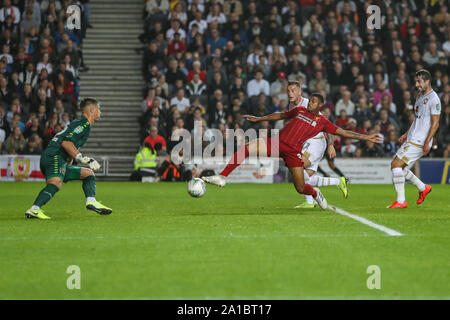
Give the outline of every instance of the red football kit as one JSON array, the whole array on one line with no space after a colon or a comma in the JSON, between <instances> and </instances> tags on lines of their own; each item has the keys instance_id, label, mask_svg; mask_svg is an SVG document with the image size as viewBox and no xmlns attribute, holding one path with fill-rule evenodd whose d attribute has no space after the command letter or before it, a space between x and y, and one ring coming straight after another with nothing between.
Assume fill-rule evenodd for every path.
<instances>
[{"instance_id":1,"label":"red football kit","mask_svg":"<svg viewBox=\"0 0 450 320\"><path fill-rule=\"evenodd\" d=\"M285 119L291 119L280 132L279 135L272 138L264 138L267 148L267 156L271 157L272 151L275 147L276 140L279 140L279 155L284 161L288 168L299 167L304 167L301 150L305 141L315 136L321 132L326 132L331 134L335 133L338 127L321 115L311 113L303 106L298 106L288 111L284 112ZM240 150L236 151L234 155L229 162L220 175L227 176L249 156L249 152L246 145L242 144ZM304 193L315 196L315 191L308 185L310 190Z\"/></svg>"},{"instance_id":2,"label":"red football kit","mask_svg":"<svg viewBox=\"0 0 450 320\"><path fill-rule=\"evenodd\" d=\"M302 155L301 151L305 141L317 135L318 133L323 132L334 134L338 128L338 127L321 115L310 113L304 106L300 106L284 112L285 119L291 119L281 131L278 136L279 140L279 155L285 162L287 167L304 167L303 163L301 159ZM266 138L267 150L267 155L271 156L273 145L272 147L273 138Z\"/></svg>"}]
</instances>

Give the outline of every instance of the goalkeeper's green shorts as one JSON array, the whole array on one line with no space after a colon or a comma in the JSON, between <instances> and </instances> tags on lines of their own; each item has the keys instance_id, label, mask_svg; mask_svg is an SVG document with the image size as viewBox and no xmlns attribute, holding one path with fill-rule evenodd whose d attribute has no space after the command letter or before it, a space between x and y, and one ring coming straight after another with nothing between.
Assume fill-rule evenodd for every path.
<instances>
[{"instance_id":1,"label":"goalkeeper's green shorts","mask_svg":"<svg viewBox=\"0 0 450 320\"><path fill-rule=\"evenodd\" d=\"M81 174L81 167L74 166L68 165L64 159L58 154L54 155L48 155L44 152L41 156L40 161L40 168L46 179L47 180L54 177L59 177L63 182L67 182L73 180L80 180Z\"/></svg>"}]
</instances>

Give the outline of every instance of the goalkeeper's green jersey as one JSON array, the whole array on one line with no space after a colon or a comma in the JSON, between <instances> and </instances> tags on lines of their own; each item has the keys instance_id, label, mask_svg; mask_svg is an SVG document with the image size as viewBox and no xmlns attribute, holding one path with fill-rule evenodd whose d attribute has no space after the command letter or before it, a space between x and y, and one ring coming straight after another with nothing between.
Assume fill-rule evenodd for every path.
<instances>
[{"instance_id":1,"label":"goalkeeper's green jersey","mask_svg":"<svg viewBox=\"0 0 450 320\"><path fill-rule=\"evenodd\" d=\"M90 133L90 124L87 118L81 116L75 120L70 123L66 128L54 136L50 143L48 145L44 152L45 155L50 156L58 155L65 160L66 160L70 157L65 150L60 144L64 141L70 141L74 144L77 149L84 145L88 138Z\"/></svg>"}]
</instances>

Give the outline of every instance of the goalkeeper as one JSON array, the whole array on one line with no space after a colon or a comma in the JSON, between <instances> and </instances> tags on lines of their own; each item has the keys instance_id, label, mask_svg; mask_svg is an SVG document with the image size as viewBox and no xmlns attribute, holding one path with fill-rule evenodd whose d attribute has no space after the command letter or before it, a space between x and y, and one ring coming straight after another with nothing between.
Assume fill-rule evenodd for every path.
<instances>
[{"instance_id":1,"label":"goalkeeper","mask_svg":"<svg viewBox=\"0 0 450 320\"><path fill-rule=\"evenodd\" d=\"M103 205L95 199L96 185L95 176L93 170L100 170L100 165L96 160L82 155L78 150L88 139L91 127L100 117L100 106L96 99L90 98L86 98L81 101L80 106L82 113L81 117L73 121L62 131L56 134L42 154L40 160L40 168L46 178L46 186L39 193L33 205L25 214L27 218L50 219L41 208L58 192L61 187L63 182L67 182L73 180L83 180L82 186L86 199L86 208L102 215L109 215L113 210ZM74 159L81 163L89 165L90 169L70 165Z\"/></svg>"}]
</instances>

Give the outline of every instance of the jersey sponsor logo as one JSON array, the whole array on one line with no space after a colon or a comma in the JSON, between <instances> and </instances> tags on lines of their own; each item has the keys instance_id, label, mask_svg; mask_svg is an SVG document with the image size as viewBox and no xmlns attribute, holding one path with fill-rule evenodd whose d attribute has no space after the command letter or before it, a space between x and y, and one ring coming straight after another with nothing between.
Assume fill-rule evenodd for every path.
<instances>
[{"instance_id":1,"label":"jersey sponsor logo","mask_svg":"<svg viewBox=\"0 0 450 320\"><path fill-rule=\"evenodd\" d=\"M84 129L84 127L80 125L81 126L76 127L74 130L74 132L78 134L82 132Z\"/></svg>"},{"instance_id":2,"label":"jersey sponsor logo","mask_svg":"<svg viewBox=\"0 0 450 320\"><path fill-rule=\"evenodd\" d=\"M317 125L317 122L312 120L301 114L299 114L298 113L297 118L305 122L314 127Z\"/></svg>"},{"instance_id":3,"label":"jersey sponsor logo","mask_svg":"<svg viewBox=\"0 0 450 320\"><path fill-rule=\"evenodd\" d=\"M439 111L440 111L440 104L436 104L436 110Z\"/></svg>"}]
</instances>

